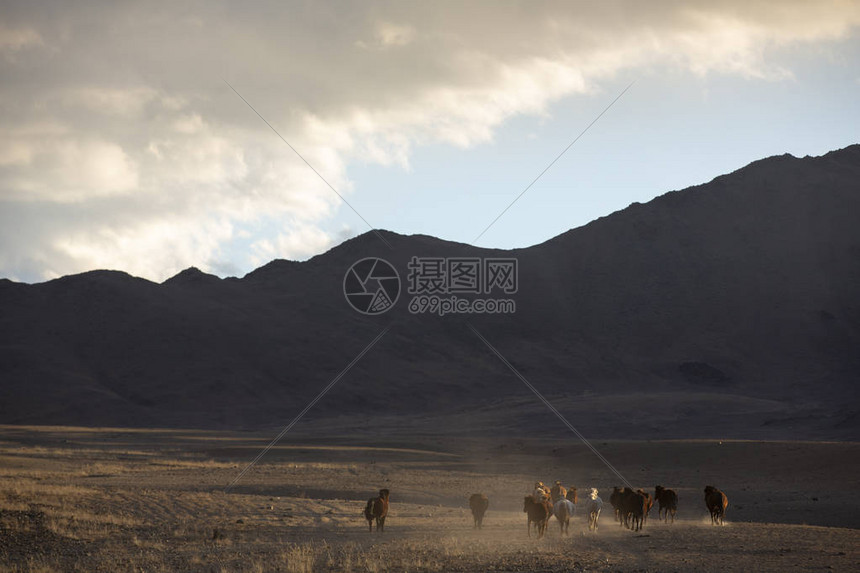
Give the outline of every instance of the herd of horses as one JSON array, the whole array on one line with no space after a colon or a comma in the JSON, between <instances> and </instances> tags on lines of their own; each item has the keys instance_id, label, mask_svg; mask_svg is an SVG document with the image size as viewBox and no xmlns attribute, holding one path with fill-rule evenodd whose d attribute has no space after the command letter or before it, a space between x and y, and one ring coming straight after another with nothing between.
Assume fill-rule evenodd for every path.
<instances>
[{"instance_id":1,"label":"herd of horses","mask_svg":"<svg viewBox=\"0 0 860 573\"><path fill-rule=\"evenodd\" d=\"M648 515L656 501L658 508L658 518L667 523L674 523L678 502L678 494L674 491L657 484L653 496L641 489L614 487L609 500L618 524L634 531L640 531L647 521ZM541 482L536 482L534 493L525 497L523 511L528 517L527 524L528 536L534 529L538 539L544 535L551 517L556 516L562 536L568 535L570 519L575 515L579 499L576 487L566 488L557 480L552 488L548 488ZM364 512L371 533L375 520L377 532L383 533L385 520L388 514L390 493L388 489L381 489L378 496L368 499ZM704 488L705 502L713 525L722 525L728 503L728 497L717 488L709 485ZM603 503L596 488L592 488L583 503L588 519L588 530L596 532ZM481 530L484 516L489 507L489 498L480 492L470 495L469 506L474 520L474 528Z\"/></svg>"},{"instance_id":2,"label":"herd of horses","mask_svg":"<svg viewBox=\"0 0 860 573\"><path fill-rule=\"evenodd\" d=\"M569 535L569 521L575 514L578 501L578 493L575 487L567 489L557 480L553 488L548 488L541 482L535 483L535 492L525 497L523 511L528 516L527 525L528 534L530 537L533 523L538 539L545 534L550 518L554 515L559 522L561 536ZM599 496L597 488L591 488L589 498L584 501L590 531L597 531L599 516L602 510L603 502Z\"/></svg>"}]
</instances>

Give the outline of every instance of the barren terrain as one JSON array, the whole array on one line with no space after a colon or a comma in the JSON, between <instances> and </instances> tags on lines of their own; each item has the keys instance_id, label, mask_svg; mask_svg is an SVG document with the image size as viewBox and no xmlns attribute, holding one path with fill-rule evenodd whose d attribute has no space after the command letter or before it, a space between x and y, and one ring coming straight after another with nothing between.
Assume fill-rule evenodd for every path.
<instances>
[{"instance_id":1,"label":"barren terrain","mask_svg":"<svg viewBox=\"0 0 860 573\"><path fill-rule=\"evenodd\" d=\"M117 271L98 270L31 285L0 280L0 424L27 424L252 430L277 427L307 404L387 326L392 328L350 371L347 379L315 406L311 415L328 418L391 415L396 429L429 416L467 419L494 435L501 425L525 436L547 412L474 333L479 332L524 376L589 435L622 439L708 438L860 441L859 415L860 344L860 224L860 144L816 157L776 156L761 160L702 185L672 192L629 207L531 247L509 250L487 249L424 235L409 235L378 229L356 236L305 262L276 259L242 277L222 278L191 268L160 284ZM484 295L516 301L515 313L413 314L409 309L409 264L413 258L511 258L517 261L517 292L494 290ZM382 316L357 314L344 297L344 275L356 261L380 255L400 273L403 292L397 304ZM543 436L566 437L562 424L541 424Z\"/></svg>"},{"instance_id":2,"label":"barren terrain","mask_svg":"<svg viewBox=\"0 0 860 573\"><path fill-rule=\"evenodd\" d=\"M706 441L594 442L601 452L635 485L652 490L656 483L677 489L680 499L678 519L673 526L657 522L655 509L642 533L633 533L614 524L607 497L618 480L585 447L574 441L427 438L384 440L357 435L335 439L290 434L228 492L224 489L266 444L273 434L230 434L221 432L4 426L0 430L0 571L571 571L855 571L860 569L860 502L849 492L857 483L860 443ZM599 489L606 504L597 534L588 533L581 512L573 519L570 536L562 539L554 519L544 539L528 538L521 500L536 479ZM382 486L391 489L391 510L384 534L370 533L361 513L366 499ZM726 526L711 527L700 492L707 483L721 487L730 498ZM490 496L490 507L483 530L474 531L467 507L468 494L480 491Z\"/></svg>"}]
</instances>

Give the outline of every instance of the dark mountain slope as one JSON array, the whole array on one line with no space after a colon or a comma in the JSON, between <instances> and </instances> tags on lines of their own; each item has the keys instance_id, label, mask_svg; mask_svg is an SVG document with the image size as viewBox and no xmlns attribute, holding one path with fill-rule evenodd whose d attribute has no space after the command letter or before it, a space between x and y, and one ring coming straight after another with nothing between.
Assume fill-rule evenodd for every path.
<instances>
[{"instance_id":1,"label":"dark mountain slope","mask_svg":"<svg viewBox=\"0 0 860 573\"><path fill-rule=\"evenodd\" d=\"M160 285L116 272L96 271L31 286L0 280L0 423L241 427L277 425L290 419L388 324L392 329L311 412L307 424L361 425L371 414L377 424L441 431L515 431L539 423L553 433L560 426L468 328L467 319L589 435L673 437L711 436L859 438L857 414L860 362L860 145L815 158L772 157L701 185L632 206L533 247L511 251L486 250L424 236L403 236L383 231L391 250L373 232L364 234L306 262L274 261L240 279L221 279L190 268ZM396 266L405 284L408 260L414 256L507 256L519 259L519 284L515 315L411 315L405 291L395 309L376 317L361 316L348 306L342 293L344 273L353 262L368 256L381 256Z\"/></svg>"}]
</instances>

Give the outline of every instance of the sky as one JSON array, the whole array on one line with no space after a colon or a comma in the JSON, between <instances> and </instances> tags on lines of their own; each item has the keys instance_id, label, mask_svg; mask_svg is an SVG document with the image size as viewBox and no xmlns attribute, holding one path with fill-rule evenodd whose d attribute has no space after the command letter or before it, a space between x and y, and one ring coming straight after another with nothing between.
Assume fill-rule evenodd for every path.
<instances>
[{"instance_id":1,"label":"sky","mask_svg":"<svg viewBox=\"0 0 860 573\"><path fill-rule=\"evenodd\" d=\"M528 247L638 202L709 180L772 154L819 155L860 141L860 2L722 1L703 2L181 2L0 2L0 277L33 283L95 269L114 269L159 282L190 266L221 276L241 276L275 258L305 260L373 227L498 248ZM537 178L533 185L485 233L481 232Z\"/></svg>"}]
</instances>

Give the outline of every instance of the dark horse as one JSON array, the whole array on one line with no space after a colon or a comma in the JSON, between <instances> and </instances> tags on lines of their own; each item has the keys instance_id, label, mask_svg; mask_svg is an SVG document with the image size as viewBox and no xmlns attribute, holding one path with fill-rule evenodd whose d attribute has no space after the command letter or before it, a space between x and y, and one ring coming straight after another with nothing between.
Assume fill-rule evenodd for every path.
<instances>
[{"instance_id":1,"label":"dark horse","mask_svg":"<svg viewBox=\"0 0 860 573\"><path fill-rule=\"evenodd\" d=\"M671 513L671 522L674 523L674 520L677 509L678 499L677 493L673 490L664 488L663 486L657 485L655 489L655 498L658 504L658 518L662 518L666 522L668 522Z\"/></svg>"},{"instance_id":2,"label":"dark horse","mask_svg":"<svg viewBox=\"0 0 860 573\"><path fill-rule=\"evenodd\" d=\"M486 495L479 493L475 493L470 497L469 502L474 521L474 527L478 529L482 529L482 522L484 515L487 510L489 505L489 501Z\"/></svg>"},{"instance_id":3,"label":"dark horse","mask_svg":"<svg viewBox=\"0 0 860 573\"><path fill-rule=\"evenodd\" d=\"M708 485L704 490L705 496L705 502L711 517L712 524L717 525L723 525L723 521L727 506L727 496L721 491L713 486Z\"/></svg>"},{"instance_id":4,"label":"dark horse","mask_svg":"<svg viewBox=\"0 0 860 573\"><path fill-rule=\"evenodd\" d=\"M378 496L368 500L364 513L369 525L369 531L373 532L373 520L376 519L377 532L383 533L384 529L384 524L389 508L389 489L381 489Z\"/></svg>"},{"instance_id":5,"label":"dark horse","mask_svg":"<svg viewBox=\"0 0 860 573\"><path fill-rule=\"evenodd\" d=\"M541 538L545 533L549 519L552 515L552 506L548 500L544 500L540 502L536 501L533 495L529 495L524 498L524 505L523 512L527 513L528 517L527 528L529 537L531 534L531 524L535 522L535 528L538 538Z\"/></svg>"}]
</instances>

